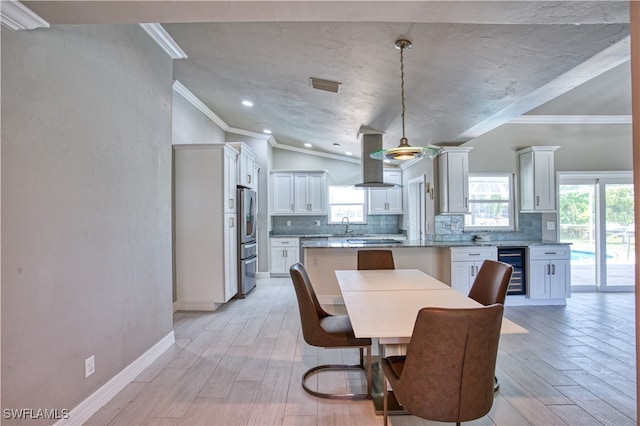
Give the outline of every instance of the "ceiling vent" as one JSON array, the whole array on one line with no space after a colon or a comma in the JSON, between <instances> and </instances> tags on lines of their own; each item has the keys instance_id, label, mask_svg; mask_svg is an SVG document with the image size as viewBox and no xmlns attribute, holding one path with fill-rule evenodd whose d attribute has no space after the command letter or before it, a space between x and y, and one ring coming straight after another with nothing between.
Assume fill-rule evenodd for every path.
<instances>
[{"instance_id":1,"label":"ceiling vent","mask_svg":"<svg viewBox=\"0 0 640 426\"><path fill-rule=\"evenodd\" d=\"M310 86L315 89L320 90L326 91L334 93L339 93L340 89L341 83L337 82L320 79L311 77L309 80L310 82Z\"/></svg>"}]
</instances>

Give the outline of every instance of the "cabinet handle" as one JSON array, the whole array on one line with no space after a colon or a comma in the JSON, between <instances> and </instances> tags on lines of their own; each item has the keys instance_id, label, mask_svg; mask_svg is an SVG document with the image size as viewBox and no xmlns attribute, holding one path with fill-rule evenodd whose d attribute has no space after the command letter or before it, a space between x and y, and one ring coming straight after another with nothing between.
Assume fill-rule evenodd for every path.
<instances>
[{"instance_id":1,"label":"cabinet handle","mask_svg":"<svg viewBox=\"0 0 640 426\"><path fill-rule=\"evenodd\" d=\"M472 265L470 266L471 270L471 275L472 277L475 276L474 271L474 266Z\"/></svg>"},{"instance_id":2,"label":"cabinet handle","mask_svg":"<svg viewBox=\"0 0 640 426\"><path fill-rule=\"evenodd\" d=\"M283 249L283 257L285 257L286 259L287 255L287 250L285 249Z\"/></svg>"},{"instance_id":3,"label":"cabinet handle","mask_svg":"<svg viewBox=\"0 0 640 426\"><path fill-rule=\"evenodd\" d=\"M536 196L536 205L539 206L540 204L540 196Z\"/></svg>"},{"instance_id":4,"label":"cabinet handle","mask_svg":"<svg viewBox=\"0 0 640 426\"><path fill-rule=\"evenodd\" d=\"M554 252L546 252L543 254L548 255L554 255L558 253Z\"/></svg>"},{"instance_id":5,"label":"cabinet handle","mask_svg":"<svg viewBox=\"0 0 640 426\"><path fill-rule=\"evenodd\" d=\"M229 209L233 209L234 207L234 199L229 199L228 203Z\"/></svg>"},{"instance_id":6,"label":"cabinet handle","mask_svg":"<svg viewBox=\"0 0 640 426\"><path fill-rule=\"evenodd\" d=\"M470 253L467 255L472 256L480 256L480 253Z\"/></svg>"},{"instance_id":7,"label":"cabinet handle","mask_svg":"<svg viewBox=\"0 0 640 426\"><path fill-rule=\"evenodd\" d=\"M553 264L551 265L552 269L552 275L555 275L555 264Z\"/></svg>"},{"instance_id":8,"label":"cabinet handle","mask_svg":"<svg viewBox=\"0 0 640 426\"><path fill-rule=\"evenodd\" d=\"M549 275L550 275L550 266L548 263L546 266L546 274Z\"/></svg>"},{"instance_id":9,"label":"cabinet handle","mask_svg":"<svg viewBox=\"0 0 640 426\"><path fill-rule=\"evenodd\" d=\"M294 211L294 205L292 202L291 207L291 211Z\"/></svg>"},{"instance_id":10,"label":"cabinet handle","mask_svg":"<svg viewBox=\"0 0 640 426\"><path fill-rule=\"evenodd\" d=\"M479 268L476 264L475 268L476 272L476 276L477 275L479 271Z\"/></svg>"},{"instance_id":11,"label":"cabinet handle","mask_svg":"<svg viewBox=\"0 0 640 426\"><path fill-rule=\"evenodd\" d=\"M232 228L234 227L234 218L229 218L229 227Z\"/></svg>"},{"instance_id":12,"label":"cabinet handle","mask_svg":"<svg viewBox=\"0 0 640 426\"><path fill-rule=\"evenodd\" d=\"M247 181L248 183L252 183L252 176L248 174L247 177Z\"/></svg>"},{"instance_id":13,"label":"cabinet handle","mask_svg":"<svg viewBox=\"0 0 640 426\"><path fill-rule=\"evenodd\" d=\"M468 197L465 197L464 200L464 207L467 208L468 206Z\"/></svg>"}]
</instances>

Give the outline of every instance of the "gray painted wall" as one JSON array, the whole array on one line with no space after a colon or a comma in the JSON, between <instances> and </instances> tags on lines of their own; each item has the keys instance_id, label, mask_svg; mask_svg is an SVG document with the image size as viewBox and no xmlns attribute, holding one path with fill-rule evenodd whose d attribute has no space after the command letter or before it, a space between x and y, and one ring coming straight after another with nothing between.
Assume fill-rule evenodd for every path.
<instances>
[{"instance_id":1,"label":"gray painted wall","mask_svg":"<svg viewBox=\"0 0 640 426\"><path fill-rule=\"evenodd\" d=\"M2 28L2 162L1 166L2 204L2 408L72 408L172 331L171 280L171 103L172 64L170 58L137 26L55 26L50 29L12 32ZM95 354L96 374L84 378L84 359Z\"/></svg>"},{"instance_id":2,"label":"gray painted wall","mask_svg":"<svg viewBox=\"0 0 640 426\"><path fill-rule=\"evenodd\" d=\"M172 142L174 145L185 144L208 143L220 143L225 141L225 135L223 130L179 94L173 91L172 120Z\"/></svg>"},{"instance_id":3,"label":"gray painted wall","mask_svg":"<svg viewBox=\"0 0 640 426\"><path fill-rule=\"evenodd\" d=\"M318 156L305 154L300 152L283 149L274 149L272 170L284 169L307 170L326 170L330 171L327 177L327 185L345 185L354 184L362 181L362 174L359 159L356 163Z\"/></svg>"}]
</instances>

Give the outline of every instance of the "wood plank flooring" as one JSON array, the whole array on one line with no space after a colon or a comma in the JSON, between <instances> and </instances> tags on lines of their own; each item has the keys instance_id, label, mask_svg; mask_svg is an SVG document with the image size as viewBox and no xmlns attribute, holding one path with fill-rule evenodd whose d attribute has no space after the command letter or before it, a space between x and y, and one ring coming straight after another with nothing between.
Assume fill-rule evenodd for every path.
<instances>
[{"instance_id":1,"label":"wood plank flooring","mask_svg":"<svg viewBox=\"0 0 640 426\"><path fill-rule=\"evenodd\" d=\"M212 313L178 312L173 316L176 344L165 353L88 421L87 425L312 425L382 425L382 416L376 416L371 401L348 402L317 399L305 394L300 385L300 377L305 370L319 363L340 362L357 362L358 350L327 350L311 347L302 340L295 296L289 279L266 279L245 299L233 301ZM501 336L497 373L501 384L490 413L483 418L464 424L491 425L637 425L635 367L635 326L634 295L630 293L576 293L565 306L506 307L504 315L531 331L528 335ZM312 383L325 391L364 390L364 382L361 373L326 373ZM389 421L393 426L438 424L410 416L392 416ZM340 312L343 306L330 307Z\"/></svg>"}]
</instances>

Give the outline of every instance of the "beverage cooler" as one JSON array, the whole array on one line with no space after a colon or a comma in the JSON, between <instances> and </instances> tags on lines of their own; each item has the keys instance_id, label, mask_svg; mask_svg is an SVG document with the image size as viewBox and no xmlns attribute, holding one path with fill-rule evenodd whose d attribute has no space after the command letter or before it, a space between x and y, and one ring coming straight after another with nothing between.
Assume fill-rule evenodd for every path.
<instances>
[{"instance_id":1,"label":"beverage cooler","mask_svg":"<svg viewBox=\"0 0 640 426\"><path fill-rule=\"evenodd\" d=\"M525 255L526 251L526 247L498 247L498 260L512 265L514 269L508 286L507 293L509 295L521 295L526 294L526 259Z\"/></svg>"}]
</instances>

